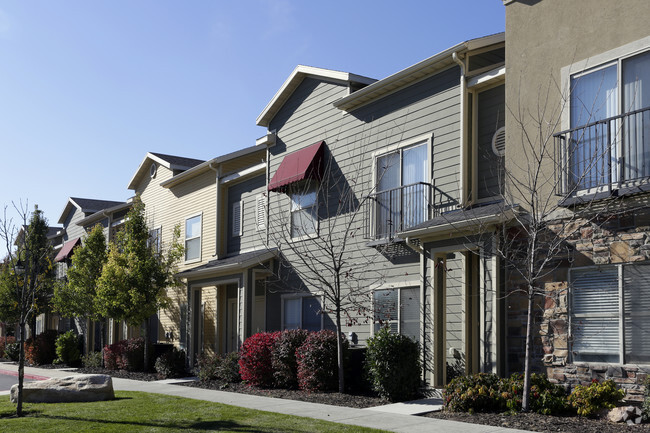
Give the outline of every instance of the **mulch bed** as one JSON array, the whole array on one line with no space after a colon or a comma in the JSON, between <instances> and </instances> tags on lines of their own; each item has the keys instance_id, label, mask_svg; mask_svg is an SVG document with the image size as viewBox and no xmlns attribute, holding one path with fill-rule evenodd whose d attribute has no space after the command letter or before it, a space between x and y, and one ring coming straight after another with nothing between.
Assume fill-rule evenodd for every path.
<instances>
[{"instance_id":1,"label":"mulch bed","mask_svg":"<svg viewBox=\"0 0 650 433\"><path fill-rule=\"evenodd\" d=\"M551 432L584 433L592 432L605 433L634 432L650 432L650 424L644 424L631 426L623 423L612 423L604 419L591 419L575 416L550 416L533 413L502 414L494 413L479 413L475 414L443 412L430 413L423 416L434 418L485 425L525 430L539 432Z\"/></svg>"},{"instance_id":2,"label":"mulch bed","mask_svg":"<svg viewBox=\"0 0 650 433\"><path fill-rule=\"evenodd\" d=\"M218 381L193 382L185 383L182 385L195 387L256 395L262 396L310 402L338 406L356 408L365 408L384 405L389 403L387 401L376 396L368 394L344 394L336 392L308 392L299 390L277 389L266 389L250 386L243 383L226 383Z\"/></svg>"}]
</instances>

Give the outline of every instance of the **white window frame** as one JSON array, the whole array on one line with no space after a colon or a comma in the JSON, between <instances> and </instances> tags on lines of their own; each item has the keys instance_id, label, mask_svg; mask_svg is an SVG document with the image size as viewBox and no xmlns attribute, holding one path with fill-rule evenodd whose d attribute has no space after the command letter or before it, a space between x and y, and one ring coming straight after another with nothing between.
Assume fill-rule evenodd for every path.
<instances>
[{"instance_id":1,"label":"white window frame","mask_svg":"<svg viewBox=\"0 0 650 433\"><path fill-rule=\"evenodd\" d=\"M185 245L184 263L189 263L200 262L202 259L202 228L203 218L202 212L201 212L185 218L184 231L184 247ZM199 217L199 223L200 227L199 231L199 235L191 238L187 238L187 222L192 219L198 217ZM191 240L199 238L199 254L197 258L187 258L187 242Z\"/></svg>"},{"instance_id":2,"label":"white window frame","mask_svg":"<svg viewBox=\"0 0 650 433\"><path fill-rule=\"evenodd\" d=\"M569 312L568 316L569 326L569 339L572 343L575 332L575 326L573 322L573 311L575 304L573 297L572 272L576 271L593 270L595 271L599 269L614 268L617 270L618 291L618 305L616 318L618 323L618 334L619 338L618 350L619 362L593 361L573 361L573 351L572 344L570 344L571 362L578 362L619 365L627 365L626 354L625 327L626 314L625 309L625 298L626 294L625 285L625 267L650 266L650 263L636 263L620 263L597 266L578 267L569 269L568 282L569 280ZM640 364L635 362L634 364Z\"/></svg>"},{"instance_id":3,"label":"white window frame","mask_svg":"<svg viewBox=\"0 0 650 433\"><path fill-rule=\"evenodd\" d=\"M374 336L375 332L375 328L378 322L375 318L375 293L380 291L397 290L397 318L383 323L397 323L397 333L402 335L402 290L407 289L417 289L418 297L420 298L420 281L414 281L412 282L406 282L389 286L384 286L376 288L372 290L372 319L370 325L370 334ZM418 339L419 341L422 325L420 315L422 300L418 299L418 327L420 328L418 332Z\"/></svg>"},{"instance_id":4,"label":"white window frame","mask_svg":"<svg viewBox=\"0 0 650 433\"><path fill-rule=\"evenodd\" d=\"M155 253L160 254L162 251L162 226L158 226L149 230L149 237L148 244L150 245L153 239L154 241L155 239L154 251ZM156 237L154 239L154 233L156 233Z\"/></svg>"},{"instance_id":5,"label":"white window frame","mask_svg":"<svg viewBox=\"0 0 650 433\"><path fill-rule=\"evenodd\" d=\"M239 200L232 203L231 214L232 229L231 233L232 237L241 237L243 234L243 209L244 207L243 200Z\"/></svg>"},{"instance_id":6,"label":"white window frame","mask_svg":"<svg viewBox=\"0 0 650 433\"><path fill-rule=\"evenodd\" d=\"M638 40L563 67L560 72L563 94L567 102L562 114L562 131L571 129L571 80L616 64L617 72L617 114L625 112L622 87L623 83L622 63L627 59L650 51L650 36ZM607 189L607 185L599 186L575 191L577 196L589 195ZM620 140L616 143L616 155L622 155L622 144ZM611 170L620 177L621 163L619 162ZM610 185L618 185L618 179L612 179L612 173L610 173ZM570 169L570 162L566 160L566 170ZM568 179L568 173L564 172L560 175ZM567 154L562 158L568 158Z\"/></svg>"},{"instance_id":7,"label":"white window frame","mask_svg":"<svg viewBox=\"0 0 650 433\"><path fill-rule=\"evenodd\" d=\"M386 147L372 153L372 177L373 181L371 193L377 194L381 191L378 190L379 174L377 167L378 163L378 159L389 154L399 152L400 154L400 186L404 187L402 178L403 162L403 150L421 145L425 145L427 153L426 174L425 183L432 184L432 157L433 153L432 148L434 133L428 133L428 134L417 136ZM371 216L370 227L372 235L377 234L377 210L375 206Z\"/></svg>"},{"instance_id":8,"label":"white window frame","mask_svg":"<svg viewBox=\"0 0 650 433\"><path fill-rule=\"evenodd\" d=\"M315 182L310 182L306 184L301 184L298 186L298 190L288 190L289 204L289 236L292 241L298 241L318 237L319 233L320 220L319 217L319 185ZM316 216L314 223L314 232L310 233L304 233L297 236L293 236L293 213L312 208L313 208ZM306 207L301 206L293 210L294 200L293 198L295 194L306 194L312 192L315 194L314 204Z\"/></svg>"},{"instance_id":9,"label":"white window frame","mask_svg":"<svg viewBox=\"0 0 650 433\"><path fill-rule=\"evenodd\" d=\"M323 302L324 300L322 294L304 293L298 293L294 294L287 294L281 295L281 329L285 331L285 301L290 300L300 299L300 324L298 329L303 329L303 319L302 315L303 309L303 300L307 298L316 298L319 300L321 307L321 311L323 310ZM325 314L321 312L320 317L320 329L323 330L324 328L324 318Z\"/></svg>"}]
</instances>

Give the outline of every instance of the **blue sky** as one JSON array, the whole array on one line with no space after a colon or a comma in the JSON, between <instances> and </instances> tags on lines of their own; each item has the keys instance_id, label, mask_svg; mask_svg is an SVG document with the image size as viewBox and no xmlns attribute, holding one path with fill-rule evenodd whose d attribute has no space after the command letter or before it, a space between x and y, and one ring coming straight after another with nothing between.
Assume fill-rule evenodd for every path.
<instances>
[{"instance_id":1,"label":"blue sky","mask_svg":"<svg viewBox=\"0 0 650 433\"><path fill-rule=\"evenodd\" d=\"M266 130L255 125L255 119L298 63L344 71L381 79L462 41L503 31L505 27L505 11L501 0L417 1L332 1L325 2L273 0L207 1L65 1L35 0L27 2L0 1L0 175L2 179L0 205L11 207L11 203L26 200L44 210L51 225L55 225L69 196L125 201L132 193L125 188L147 151L207 159L252 145Z\"/></svg>"}]
</instances>

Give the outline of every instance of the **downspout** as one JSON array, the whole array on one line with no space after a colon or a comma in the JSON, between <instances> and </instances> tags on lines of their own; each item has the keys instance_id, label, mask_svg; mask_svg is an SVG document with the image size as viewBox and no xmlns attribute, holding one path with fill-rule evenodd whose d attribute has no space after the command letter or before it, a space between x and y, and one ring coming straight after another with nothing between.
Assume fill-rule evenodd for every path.
<instances>
[{"instance_id":1,"label":"downspout","mask_svg":"<svg viewBox=\"0 0 650 433\"><path fill-rule=\"evenodd\" d=\"M460 208L464 208L467 204L468 199L467 188L467 178L466 167L467 151L465 126L466 122L466 81L465 74L466 70L465 63L461 60L456 51L452 55L452 60L460 66L460 135L459 139L460 143L460 161L459 165L460 169L460 202L458 206Z\"/></svg>"},{"instance_id":2,"label":"downspout","mask_svg":"<svg viewBox=\"0 0 650 433\"><path fill-rule=\"evenodd\" d=\"M220 167L218 166L216 167L212 165L216 163L214 161L209 163L208 167L215 172L216 177L215 182L215 213L216 211L215 220L215 252L213 256L214 258L219 259L220 243L220 223L219 225L221 207L220 202L220 180L221 176Z\"/></svg>"}]
</instances>

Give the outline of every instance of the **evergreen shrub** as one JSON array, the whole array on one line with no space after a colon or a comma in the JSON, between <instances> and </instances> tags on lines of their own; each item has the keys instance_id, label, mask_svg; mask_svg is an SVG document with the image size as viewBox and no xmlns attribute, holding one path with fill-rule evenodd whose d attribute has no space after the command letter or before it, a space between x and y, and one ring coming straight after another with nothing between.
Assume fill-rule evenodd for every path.
<instances>
[{"instance_id":1,"label":"evergreen shrub","mask_svg":"<svg viewBox=\"0 0 650 433\"><path fill-rule=\"evenodd\" d=\"M421 383L420 345L415 341L404 335L390 333L389 328L383 328L367 341L366 368L373 389L381 396L391 401L402 401L414 399L418 396Z\"/></svg>"}]
</instances>

